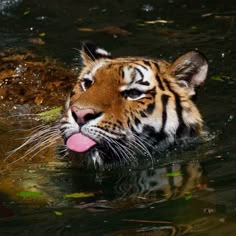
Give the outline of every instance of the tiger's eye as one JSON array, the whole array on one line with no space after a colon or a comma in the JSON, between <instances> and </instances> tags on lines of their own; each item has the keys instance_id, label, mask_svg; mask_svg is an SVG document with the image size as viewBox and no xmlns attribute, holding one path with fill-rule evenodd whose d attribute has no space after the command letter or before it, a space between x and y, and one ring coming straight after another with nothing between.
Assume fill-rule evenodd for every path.
<instances>
[{"instance_id":1,"label":"tiger's eye","mask_svg":"<svg viewBox=\"0 0 236 236\"><path fill-rule=\"evenodd\" d=\"M81 83L82 87L84 91L86 90L92 85L93 81L89 79L85 78L84 78Z\"/></svg>"},{"instance_id":2,"label":"tiger's eye","mask_svg":"<svg viewBox=\"0 0 236 236\"><path fill-rule=\"evenodd\" d=\"M143 94L143 92L137 89L129 89L131 90L126 90L121 92L122 96L124 96L125 98L129 98L128 97L132 99L135 99L139 97Z\"/></svg>"}]
</instances>

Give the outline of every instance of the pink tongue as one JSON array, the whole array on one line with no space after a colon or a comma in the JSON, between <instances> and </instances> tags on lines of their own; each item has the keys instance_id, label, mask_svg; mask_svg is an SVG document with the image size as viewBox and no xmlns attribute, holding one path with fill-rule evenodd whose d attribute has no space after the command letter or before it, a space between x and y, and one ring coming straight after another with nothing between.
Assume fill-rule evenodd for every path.
<instances>
[{"instance_id":1,"label":"pink tongue","mask_svg":"<svg viewBox=\"0 0 236 236\"><path fill-rule=\"evenodd\" d=\"M77 133L69 137L69 138L66 143L67 147L67 148L71 150L79 153L84 152L88 150L93 146L97 143L96 142L81 133Z\"/></svg>"}]
</instances>

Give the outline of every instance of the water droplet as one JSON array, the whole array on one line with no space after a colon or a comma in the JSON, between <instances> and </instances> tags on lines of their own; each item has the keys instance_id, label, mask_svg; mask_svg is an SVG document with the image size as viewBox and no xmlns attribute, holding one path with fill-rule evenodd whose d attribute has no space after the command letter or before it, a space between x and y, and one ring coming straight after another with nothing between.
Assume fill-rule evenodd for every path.
<instances>
[{"instance_id":1,"label":"water droplet","mask_svg":"<svg viewBox=\"0 0 236 236\"><path fill-rule=\"evenodd\" d=\"M234 119L234 115L231 115L229 116L227 121L230 122Z\"/></svg>"},{"instance_id":2,"label":"water droplet","mask_svg":"<svg viewBox=\"0 0 236 236\"><path fill-rule=\"evenodd\" d=\"M16 73L19 74L20 74L26 71L27 67L26 69L25 65L20 65L22 64L18 65L15 69Z\"/></svg>"},{"instance_id":3,"label":"water droplet","mask_svg":"<svg viewBox=\"0 0 236 236\"><path fill-rule=\"evenodd\" d=\"M36 20L42 21L46 19L48 17L44 16L38 16L40 17L36 17Z\"/></svg>"},{"instance_id":4,"label":"water droplet","mask_svg":"<svg viewBox=\"0 0 236 236\"><path fill-rule=\"evenodd\" d=\"M141 8L141 10L146 12L150 12L154 10L154 7L152 5L148 4L144 4Z\"/></svg>"}]
</instances>

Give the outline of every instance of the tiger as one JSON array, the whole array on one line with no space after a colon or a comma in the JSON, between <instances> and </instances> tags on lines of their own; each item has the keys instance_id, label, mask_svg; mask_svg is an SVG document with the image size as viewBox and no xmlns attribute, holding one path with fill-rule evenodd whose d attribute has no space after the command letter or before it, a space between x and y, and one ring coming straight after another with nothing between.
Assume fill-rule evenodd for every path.
<instances>
[{"instance_id":1,"label":"tiger","mask_svg":"<svg viewBox=\"0 0 236 236\"><path fill-rule=\"evenodd\" d=\"M97 166L102 166L107 163L133 163L143 155L143 160L149 159L153 160L161 152L181 140L186 140L193 137L199 137L203 132L203 120L195 102L197 89L206 81L208 70L208 62L206 57L198 50L189 51L181 55L171 63L161 59L156 59L145 57L112 57L110 52L90 42L86 42L82 46L80 53L82 64L78 78L66 103L65 110L60 122L60 131L68 152L73 155L84 156Z\"/></svg>"}]
</instances>

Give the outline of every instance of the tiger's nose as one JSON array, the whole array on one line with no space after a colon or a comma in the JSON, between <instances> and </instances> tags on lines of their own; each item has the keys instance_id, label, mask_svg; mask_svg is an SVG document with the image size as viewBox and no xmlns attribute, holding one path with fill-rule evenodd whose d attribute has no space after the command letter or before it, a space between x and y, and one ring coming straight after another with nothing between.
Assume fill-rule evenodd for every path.
<instances>
[{"instance_id":1,"label":"tiger's nose","mask_svg":"<svg viewBox=\"0 0 236 236\"><path fill-rule=\"evenodd\" d=\"M91 120L95 119L101 115L101 113L96 112L92 109L89 108L85 109L79 109L78 107L74 106L72 106L71 109L72 115L76 122L81 125L82 124L84 124Z\"/></svg>"}]
</instances>

